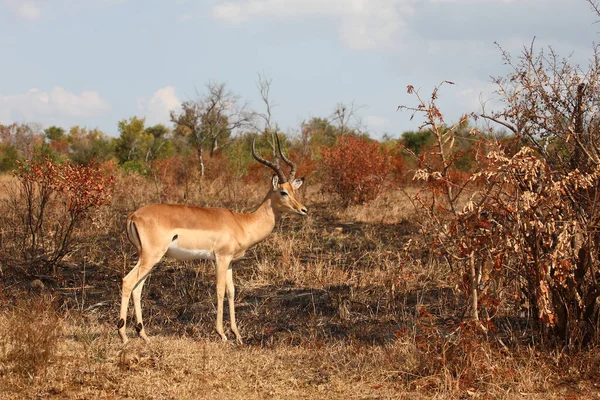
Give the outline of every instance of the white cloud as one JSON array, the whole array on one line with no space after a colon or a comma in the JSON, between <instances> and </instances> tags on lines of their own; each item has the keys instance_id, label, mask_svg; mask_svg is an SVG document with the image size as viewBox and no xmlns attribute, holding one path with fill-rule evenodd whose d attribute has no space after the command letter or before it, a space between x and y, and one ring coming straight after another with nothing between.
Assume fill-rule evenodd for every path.
<instances>
[{"instance_id":1,"label":"white cloud","mask_svg":"<svg viewBox=\"0 0 600 400\"><path fill-rule=\"evenodd\" d=\"M366 123L369 129L372 130L383 131L389 128L390 126L390 120L387 118L379 116L374 115L370 115L366 117Z\"/></svg>"},{"instance_id":2,"label":"white cloud","mask_svg":"<svg viewBox=\"0 0 600 400\"><path fill-rule=\"evenodd\" d=\"M3 0L1 1L19 17L28 20L38 20L41 16L41 8L38 4L38 1L32 0Z\"/></svg>"},{"instance_id":3,"label":"white cloud","mask_svg":"<svg viewBox=\"0 0 600 400\"><path fill-rule=\"evenodd\" d=\"M247 18L247 16L243 15L242 8L240 4L227 3L215 6L213 9L213 14L215 18L235 23L238 23Z\"/></svg>"},{"instance_id":4,"label":"white cloud","mask_svg":"<svg viewBox=\"0 0 600 400\"><path fill-rule=\"evenodd\" d=\"M325 17L333 19L337 23L341 39L347 47L355 49L367 49L388 48L393 46L397 37L405 33L407 28L405 18L413 14L413 5L417 0L259 0L242 1L237 0L222 2L213 7L213 17L231 23L239 23L254 18L274 18L281 19L288 18Z\"/></svg>"},{"instance_id":5,"label":"white cloud","mask_svg":"<svg viewBox=\"0 0 600 400\"><path fill-rule=\"evenodd\" d=\"M0 95L0 123L21 122L39 122L49 124L63 122L63 121L97 116L105 113L111 109L109 103L101 97L97 91L86 91L76 94L57 86L47 93L36 88L32 88L25 93L4 95Z\"/></svg>"},{"instance_id":6,"label":"white cloud","mask_svg":"<svg viewBox=\"0 0 600 400\"><path fill-rule=\"evenodd\" d=\"M177 96L175 87L171 86L168 86L157 90L151 97L139 97L136 99L137 103L137 111L138 115L146 117L146 122L148 125L163 124L168 124L170 119L170 112L180 107L181 102Z\"/></svg>"}]
</instances>

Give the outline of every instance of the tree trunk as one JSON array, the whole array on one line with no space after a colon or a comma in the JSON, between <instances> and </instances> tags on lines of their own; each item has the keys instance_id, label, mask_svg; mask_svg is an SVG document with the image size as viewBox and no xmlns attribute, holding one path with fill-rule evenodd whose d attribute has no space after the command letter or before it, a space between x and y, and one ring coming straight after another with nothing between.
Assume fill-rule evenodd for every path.
<instances>
[{"instance_id":1,"label":"tree trunk","mask_svg":"<svg viewBox=\"0 0 600 400\"><path fill-rule=\"evenodd\" d=\"M217 137L214 137L212 140L212 141L211 149L210 154L211 159L214 155L214 154L218 149L218 141Z\"/></svg>"},{"instance_id":2,"label":"tree trunk","mask_svg":"<svg viewBox=\"0 0 600 400\"><path fill-rule=\"evenodd\" d=\"M198 184L199 192L201 195L203 188L204 169L203 156L203 150L201 145L200 144L197 148L197 152L199 165L200 178Z\"/></svg>"},{"instance_id":3,"label":"tree trunk","mask_svg":"<svg viewBox=\"0 0 600 400\"><path fill-rule=\"evenodd\" d=\"M575 135L577 135L581 138L580 143L586 143L588 139L584 139L583 114L583 99L585 92L586 85L584 83L580 83L577 88L577 95L573 118L574 122L574 127ZM571 160L571 168L576 169L581 167L583 152L579 144L576 144L573 156Z\"/></svg>"},{"instance_id":4,"label":"tree trunk","mask_svg":"<svg viewBox=\"0 0 600 400\"><path fill-rule=\"evenodd\" d=\"M470 267L471 289L471 312L472 320L479 323L478 306L478 302L477 279L477 275L475 265L475 253L473 250L470 255Z\"/></svg>"}]
</instances>

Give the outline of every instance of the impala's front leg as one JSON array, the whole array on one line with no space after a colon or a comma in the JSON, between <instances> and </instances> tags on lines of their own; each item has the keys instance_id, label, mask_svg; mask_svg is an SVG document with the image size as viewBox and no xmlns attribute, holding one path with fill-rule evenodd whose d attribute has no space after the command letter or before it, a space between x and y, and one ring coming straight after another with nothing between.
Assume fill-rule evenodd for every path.
<instances>
[{"instance_id":1,"label":"impala's front leg","mask_svg":"<svg viewBox=\"0 0 600 400\"><path fill-rule=\"evenodd\" d=\"M223 341L227 341L227 337L224 332L223 325L223 305L227 282L227 273L231 259L231 257L225 256L216 256L216 281L217 303L217 308L216 329Z\"/></svg>"},{"instance_id":2,"label":"impala's front leg","mask_svg":"<svg viewBox=\"0 0 600 400\"><path fill-rule=\"evenodd\" d=\"M231 265L228 266L226 278L227 284L226 288L228 300L230 317L230 323L231 329L234 333L236 337L237 344L242 344L242 339L237 327L235 315L235 289L233 281L233 273Z\"/></svg>"}]
</instances>

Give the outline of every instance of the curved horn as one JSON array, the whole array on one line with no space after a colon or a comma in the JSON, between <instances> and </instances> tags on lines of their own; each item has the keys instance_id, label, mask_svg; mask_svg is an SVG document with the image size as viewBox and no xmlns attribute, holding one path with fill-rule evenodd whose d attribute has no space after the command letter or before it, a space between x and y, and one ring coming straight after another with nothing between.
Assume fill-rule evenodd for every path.
<instances>
[{"instance_id":1,"label":"curved horn","mask_svg":"<svg viewBox=\"0 0 600 400\"><path fill-rule=\"evenodd\" d=\"M287 182L287 180L284 174L279 166L273 163L268 161L262 157L258 156L255 150L255 146L256 136L253 138L252 145L252 154L255 159L262 164L272 169L277 175L281 183Z\"/></svg>"},{"instance_id":2,"label":"curved horn","mask_svg":"<svg viewBox=\"0 0 600 400\"><path fill-rule=\"evenodd\" d=\"M288 180L293 181L294 180L297 167L296 164L291 161L282 153L281 146L279 138L277 134L275 134L277 142L279 153L283 161L291 167L291 169Z\"/></svg>"}]
</instances>

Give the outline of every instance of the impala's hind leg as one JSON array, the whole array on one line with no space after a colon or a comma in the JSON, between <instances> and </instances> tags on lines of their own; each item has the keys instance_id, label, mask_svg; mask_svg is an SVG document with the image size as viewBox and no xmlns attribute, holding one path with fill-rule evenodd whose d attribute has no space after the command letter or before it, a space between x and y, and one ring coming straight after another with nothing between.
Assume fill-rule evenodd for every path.
<instances>
[{"instance_id":1,"label":"impala's hind leg","mask_svg":"<svg viewBox=\"0 0 600 400\"><path fill-rule=\"evenodd\" d=\"M147 335L146 335L142 317L141 301L141 297L143 286L147 278L147 274L135 287L132 292L134 307L136 318L137 323L135 327L137 332L140 337L149 343L150 341Z\"/></svg>"},{"instance_id":2,"label":"impala's hind leg","mask_svg":"<svg viewBox=\"0 0 600 400\"><path fill-rule=\"evenodd\" d=\"M141 322L141 306L139 296L141 296L141 288L148 274L159 259L151 258L153 259L147 259L141 256L134 268L123 278L122 291L122 299L120 311L120 318L118 324L118 331L124 345L128 340L126 333L126 323L129 300L132 293L135 289L138 289L136 294L134 294L134 306L136 310L136 317L138 320L138 327ZM143 338L146 336L143 332L143 325L141 325L140 334Z\"/></svg>"}]
</instances>

